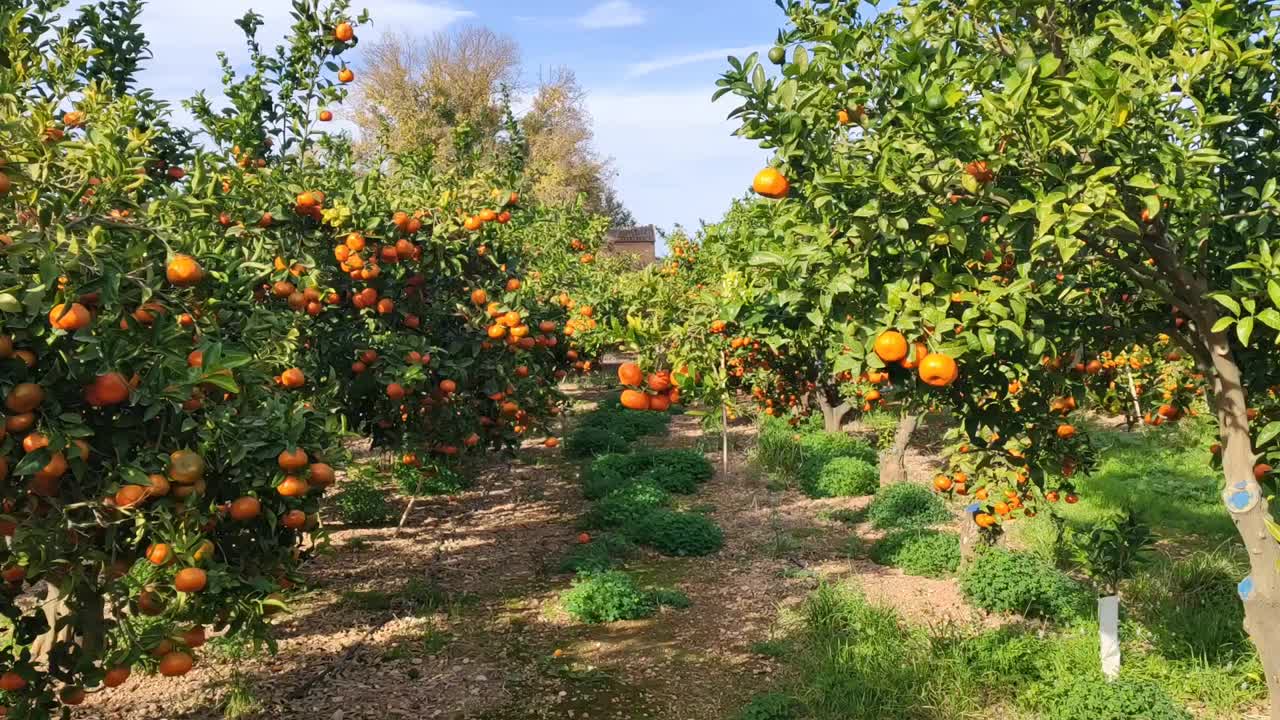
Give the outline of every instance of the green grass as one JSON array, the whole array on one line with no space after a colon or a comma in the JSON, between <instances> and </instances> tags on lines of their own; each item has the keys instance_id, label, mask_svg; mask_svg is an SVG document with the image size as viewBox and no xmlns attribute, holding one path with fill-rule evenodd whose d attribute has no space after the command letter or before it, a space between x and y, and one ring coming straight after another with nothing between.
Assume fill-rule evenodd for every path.
<instances>
[{"instance_id":1,"label":"green grass","mask_svg":"<svg viewBox=\"0 0 1280 720\"><path fill-rule=\"evenodd\" d=\"M1120 683L1108 686L1100 677L1096 623L1088 619L1056 630L1034 625L1010 625L994 630L945 626L929 629L906 623L894 609L875 605L850 588L823 585L785 620L786 635L757 645L783 664L782 680L770 690L799 704L795 716L813 720L967 720L977 717L1079 720L1089 717L1141 717L1126 713L1137 702L1159 720L1183 717L1181 706L1204 707L1203 718L1238 718L1266 696L1258 665L1253 659L1222 663L1168 657L1150 645L1146 629L1130 620L1122 625L1124 661Z\"/></svg>"}]
</instances>

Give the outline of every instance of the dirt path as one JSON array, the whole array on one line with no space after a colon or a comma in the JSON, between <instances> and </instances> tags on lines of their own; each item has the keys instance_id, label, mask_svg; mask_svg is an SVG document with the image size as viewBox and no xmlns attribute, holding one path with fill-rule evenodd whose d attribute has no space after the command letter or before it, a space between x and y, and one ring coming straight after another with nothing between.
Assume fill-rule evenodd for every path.
<instances>
[{"instance_id":1,"label":"dirt path","mask_svg":"<svg viewBox=\"0 0 1280 720\"><path fill-rule=\"evenodd\" d=\"M575 521L585 506L577 485L577 468L554 451L529 447L517 463L489 467L473 490L458 496L418 502L402 537L389 528L334 531L332 552L316 559L308 569L313 588L293 602L294 612L279 623L279 652L275 655L228 647L209 647L196 671L179 680L136 677L120 690L96 695L79 715L88 718L220 719L228 706L242 717L332 719L431 718L501 720L548 717L713 720L730 717L778 671L771 658L755 651L776 632L780 608L800 603L821 577L855 579L872 598L894 604L909 619L925 622L972 620L953 580L918 579L853 556L874 534L867 528L828 519L835 510L859 510L869 499L811 500L793 491L771 491L746 461L753 431L748 425L733 428L730 473L719 469L719 437L705 437L693 416L677 416L667 437L641 440L641 444L701 448L717 461L717 475L684 505L704 509L725 529L726 547L713 557L685 559L645 555L628 566L643 582L676 587L690 596L692 608L664 611L646 620L591 627L575 622L558 608L557 598L572 578L555 572L559 560L575 541ZM927 455L910 458L912 472L929 478ZM594 396L589 390L576 392L584 404Z\"/></svg>"}]
</instances>

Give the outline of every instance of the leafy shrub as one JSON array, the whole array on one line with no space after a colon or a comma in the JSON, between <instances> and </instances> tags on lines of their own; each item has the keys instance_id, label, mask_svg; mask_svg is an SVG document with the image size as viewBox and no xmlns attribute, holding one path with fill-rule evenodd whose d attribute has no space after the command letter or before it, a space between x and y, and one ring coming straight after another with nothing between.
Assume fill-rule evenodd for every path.
<instances>
[{"instance_id":1,"label":"leafy shrub","mask_svg":"<svg viewBox=\"0 0 1280 720\"><path fill-rule=\"evenodd\" d=\"M656 609L656 604L652 596L639 588L631 576L620 570L581 575L574 581L573 586L562 594L561 600L565 610L580 621L590 623L602 623L643 618L653 614Z\"/></svg>"},{"instance_id":2,"label":"leafy shrub","mask_svg":"<svg viewBox=\"0 0 1280 720\"><path fill-rule=\"evenodd\" d=\"M665 555L678 556L699 556L711 554L723 546L723 531L712 521L703 515L659 509L649 513L629 527L629 532L637 541L651 546Z\"/></svg>"},{"instance_id":3,"label":"leafy shrub","mask_svg":"<svg viewBox=\"0 0 1280 720\"><path fill-rule=\"evenodd\" d=\"M641 482L655 485L670 493L688 495L697 493L698 483L687 471L679 468L671 468L660 466L655 466L635 478L635 482Z\"/></svg>"},{"instance_id":4,"label":"leafy shrub","mask_svg":"<svg viewBox=\"0 0 1280 720\"><path fill-rule=\"evenodd\" d=\"M566 444L566 453L573 458L586 458L624 451L628 448L629 443L626 439L606 428L587 425L579 427L571 433Z\"/></svg>"},{"instance_id":5,"label":"leafy shrub","mask_svg":"<svg viewBox=\"0 0 1280 720\"><path fill-rule=\"evenodd\" d=\"M609 454L598 457L582 472L583 495L589 500L598 500L613 491L630 483L634 479L652 468L652 461L646 452L628 454Z\"/></svg>"},{"instance_id":6,"label":"leafy shrub","mask_svg":"<svg viewBox=\"0 0 1280 720\"><path fill-rule=\"evenodd\" d=\"M599 529L621 527L634 523L653 510L667 506L670 502L670 494L657 485L647 481L639 481L613 490L600 500L584 515L581 525L587 529Z\"/></svg>"},{"instance_id":7,"label":"leafy shrub","mask_svg":"<svg viewBox=\"0 0 1280 720\"><path fill-rule=\"evenodd\" d=\"M592 427L606 429L628 441L632 441L644 436L657 434L663 432L670 422L670 417L664 413L630 411L611 406L591 412L584 416L580 422L580 427Z\"/></svg>"},{"instance_id":8,"label":"leafy shrub","mask_svg":"<svg viewBox=\"0 0 1280 720\"><path fill-rule=\"evenodd\" d=\"M799 716L800 708L799 703L793 698L783 693L772 692L756 696L735 715L735 720L790 720Z\"/></svg>"},{"instance_id":9,"label":"leafy shrub","mask_svg":"<svg viewBox=\"0 0 1280 720\"><path fill-rule=\"evenodd\" d=\"M870 551L871 558L878 564L900 568L909 575L933 577L942 577L955 571L959 565L960 557L959 537L954 533L918 529L893 531L873 544Z\"/></svg>"},{"instance_id":10,"label":"leafy shrub","mask_svg":"<svg viewBox=\"0 0 1280 720\"><path fill-rule=\"evenodd\" d=\"M393 472L393 477L402 492L407 495L421 497L456 494L466 490L469 484L465 478L448 467L431 465L417 466L397 463Z\"/></svg>"},{"instance_id":11,"label":"leafy shrub","mask_svg":"<svg viewBox=\"0 0 1280 720\"><path fill-rule=\"evenodd\" d=\"M593 536L589 543L575 545L565 556L560 563L560 571L568 573L593 573L607 571L620 565L635 552L634 545L623 536L612 533L600 533Z\"/></svg>"},{"instance_id":12,"label":"leafy shrub","mask_svg":"<svg viewBox=\"0 0 1280 720\"><path fill-rule=\"evenodd\" d=\"M691 602L688 596L683 592L675 589L667 588L659 588L651 591L650 596L655 604L664 607L669 607L677 609L684 609L691 606Z\"/></svg>"},{"instance_id":13,"label":"leafy shrub","mask_svg":"<svg viewBox=\"0 0 1280 720\"><path fill-rule=\"evenodd\" d=\"M951 516L941 498L925 487L909 483L898 483L880 488L868 509L868 517L874 527L882 529L905 529L926 527L951 520Z\"/></svg>"},{"instance_id":14,"label":"leafy shrub","mask_svg":"<svg viewBox=\"0 0 1280 720\"><path fill-rule=\"evenodd\" d=\"M1166 691L1156 684L1148 681L1121 679L1109 682L1100 675L1070 675L1055 683L1043 700L1046 720L1190 720L1192 715L1174 702Z\"/></svg>"},{"instance_id":15,"label":"leafy shrub","mask_svg":"<svg viewBox=\"0 0 1280 720\"><path fill-rule=\"evenodd\" d=\"M755 461L767 471L786 475L792 473L801 463L803 458L799 443L801 431L791 426L787 420L766 416L761 417L755 453Z\"/></svg>"},{"instance_id":16,"label":"leafy shrub","mask_svg":"<svg viewBox=\"0 0 1280 720\"><path fill-rule=\"evenodd\" d=\"M815 432L802 434L799 442L805 467L815 472L831 460L838 458L858 458L874 466L878 461L878 454L866 441L842 432Z\"/></svg>"},{"instance_id":17,"label":"leafy shrub","mask_svg":"<svg viewBox=\"0 0 1280 720\"><path fill-rule=\"evenodd\" d=\"M828 497L846 497L868 495L876 492L879 486L879 471L877 467L860 458L852 457L838 457L827 462L813 477L802 484L803 489L808 496L817 498Z\"/></svg>"},{"instance_id":18,"label":"leafy shrub","mask_svg":"<svg viewBox=\"0 0 1280 720\"><path fill-rule=\"evenodd\" d=\"M881 410L875 410L862 416L862 423L875 435L875 445L878 450L883 451L888 449L892 446L900 420L896 414Z\"/></svg>"},{"instance_id":19,"label":"leafy shrub","mask_svg":"<svg viewBox=\"0 0 1280 720\"><path fill-rule=\"evenodd\" d=\"M356 476L343 483L341 491L334 496L333 500L335 509L344 522L349 525L377 525L389 523L393 511L387 500L384 491L373 481L365 477Z\"/></svg>"},{"instance_id":20,"label":"leafy shrub","mask_svg":"<svg viewBox=\"0 0 1280 720\"><path fill-rule=\"evenodd\" d=\"M586 499L598 500L617 488L642 480L651 482L672 493L689 494L695 491L698 483L704 482L712 477L715 469L703 454L690 450L647 450L630 454L615 454L599 456L582 474L583 490Z\"/></svg>"},{"instance_id":21,"label":"leafy shrub","mask_svg":"<svg viewBox=\"0 0 1280 720\"><path fill-rule=\"evenodd\" d=\"M1078 617L1086 610L1090 595L1084 587L1038 557L1029 553L1013 552L997 548L992 548L980 553L961 580L961 590L971 603L990 612L1014 612L1029 617L1070 620Z\"/></svg>"}]
</instances>

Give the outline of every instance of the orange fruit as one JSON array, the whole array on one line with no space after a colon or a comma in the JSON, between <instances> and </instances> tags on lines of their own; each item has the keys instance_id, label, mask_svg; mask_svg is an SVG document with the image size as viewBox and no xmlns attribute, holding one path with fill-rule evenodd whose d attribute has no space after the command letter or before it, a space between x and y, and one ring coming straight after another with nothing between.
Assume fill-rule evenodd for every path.
<instances>
[{"instance_id":1,"label":"orange fruit","mask_svg":"<svg viewBox=\"0 0 1280 720\"><path fill-rule=\"evenodd\" d=\"M231 503L229 510L229 516L234 520L243 522L257 518L261 511L261 502L255 497L246 496L237 499Z\"/></svg>"},{"instance_id":2,"label":"orange fruit","mask_svg":"<svg viewBox=\"0 0 1280 720\"><path fill-rule=\"evenodd\" d=\"M74 332L88 326L91 321L91 314L85 306L79 303L73 303L69 305L59 304L54 306L48 316L51 327L68 332Z\"/></svg>"},{"instance_id":3,"label":"orange fruit","mask_svg":"<svg viewBox=\"0 0 1280 720\"><path fill-rule=\"evenodd\" d=\"M42 404L45 394L42 387L33 383L19 383L12 388L5 399L5 407L14 414L23 414L32 412Z\"/></svg>"},{"instance_id":4,"label":"orange fruit","mask_svg":"<svg viewBox=\"0 0 1280 720\"><path fill-rule=\"evenodd\" d=\"M300 470L308 465L308 457L306 452L300 448L293 448L295 449L282 451L277 458L278 465L284 472L294 472Z\"/></svg>"},{"instance_id":5,"label":"orange fruit","mask_svg":"<svg viewBox=\"0 0 1280 720\"><path fill-rule=\"evenodd\" d=\"M327 487L332 485L335 481L335 473L333 469L330 465L323 463L313 463L310 467L309 481L312 486L319 487Z\"/></svg>"},{"instance_id":6,"label":"orange fruit","mask_svg":"<svg viewBox=\"0 0 1280 720\"><path fill-rule=\"evenodd\" d=\"M341 42L350 42L354 37L354 30L352 25L347 22L342 22L337 25L334 31L334 38Z\"/></svg>"},{"instance_id":7,"label":"orange fruit","mask_svg":"<svg viewBox=\"0 0 1280 720\"><path fill-rule=\"evenodd\" d=\"M328 110L321 110L318 115L318 119L322 122L328 122L332 121L333 117L333 113Z\"/></svg>"},{"instance_id":8,"label":"orange fruit","mask_svg":"<svg viewBox=\"0 0 1280 720\"><path fill-rule=\"evenodd\" d=\"M1073 425L1067 424L1062 424L1057 427L1056 432L1057 436L1062 439L1068 439L1072 438L1077 434L1077 430Z\"/></svg>"},{"instance_id":9,"label":"orange fruit","mask_svg":"<svg viewBox=\"0 0 1280 720\"><path fill-rule=\"evenodd\" d=\"M277 492L282 496L287 497L302 497L311 489L308 483L297 476L290 475L285 477L277 488Z\"/></svg>"},{"instance_id":10,"label":"orange fruit","mask_svg":"<svg viewBox=\"0 0 1280 720\"><path fill-rule=\"evenodd\" d=\"M184 645L189 648L198 648L204 645L206 641L205 628L200 625L196 625L183 633L181 637Z\"/></svg>"},{"instance_id":11,"label":"orange fruit","mask_svg":"<svg viewBox=\"0 0 1280 720\"><path fill-rule=\"evenodd\" d=\"M349 68L344 68L338 73L338 78L341 83L349 83L355 80L355 73Z\"/></svg>"},{"instance_id":12,"label":"orange fruit","mask_svg":"<svg viewBox=\"0 0 1280 720\"><path fill-rule=\"evenodd\" d=\"M168 473L169 477L175 482L181 484L192 484L203 477L205 466L203 458L195 452L190 450L178 450L170 454Z\"/></svg>"},{"instance_id":13,"label":"orange fruit","mask_svg":"<svg viewBox=\"0 0 1280 720\"><path fill-rule=\"evenodd\" d=\"M162 676L169 677L175 677L184 675L192 669L194 662L192 656L184 652L176 651L164 655L160 660L159 667L159 671Z\"/></svg>"},{"instance_id":14,"label":"orange fruit","mask_svg":"<svg viewBox=\"0 0 1280 720\"><path fill-rule=\"evenodd\" d=\"M131 675L131 669L126 666L117 666L108 670L105 675L103 681L104 687L111 688L117 687L125 683Z\"/></svg>"},{"instance_id":15,"label":"orange fruit","mask_svg":"<svg viewBox=\"0 0 1280 720\"><path fill-rule=\"evenodd\" d=\"M773 199L785 198L789 192L789 181L775 168L765 168L756 174L753 180L753 190L761 196Z\"/></svg>"},{"instance_id":16,"label":"orange fruit","mask_svg":"<svg viewBox=\"0 0 1280 720\"><path fill-rule=\"evenodd\" d=\"M457 388L456 382L447 379L440 382L439 387L442 394L450 395L456 392Z\"/></svg>"},{"instance_id":17,"label":"orange fruit","mask_svg":"<svg viewBox=\"0 0 1280 720\"><path fill-rule=\"evenodd\" d=\"M117 507L126 508L134 507L144 501L148 495L148 489L139 485L123 485L117 492L114 498Z\"/></svg>"},{"instance_id":18,"label":"orange fruit","mask_svg":"<svg viewBox=\"0 0 1280 720\"><path fill-rule=\"evenodd\" d=\"M166 276L170 283L180 287L188 287L200 283L204 276L204 271L196 260L188 255L178 254L173 257L166 266Z\"/></svg>"},{"instance_id":19,"label":"orange fruit","mask_svg":"<svg viewBox=\"0 0 1280 720\"><path fill-rule=\"evenodd\" d=\"M638 364L632 362L622 363L618 370L618 376L621 384L631 386L639 386L643 382L644 376L642 371Z\"/></svg>"},{"instance_id":20,"label":"orange fruit","mask_svg":"<svg viewBox=\"0 0 1280 720\"><path fill-rule=\"evenodd\" d=\"M472 303L477 306L484 306L488 301L488 296L486 291L482 289L476 289L472 291L470 298Z\"/></svg>"},{"instance_id":21,"label":"orange fruit","mask_svg":"<svg viewBox=\"0 0 1280 720\"><path fill-rule=\"evenodd\" d=\"M945 387L955 381L958 376L958 368L954 359L947 355L940 353L929 353L919 364L919 375L926 384L935 387Z\"/></svg>"},{"instance_id":22,"label":"orange fruit","mask_svg":"<svg viewBox=\"0 0 1280 720\"><path fill-rule=\"evenodd\" d=\"M27 686L27 681L19 674L13 671L9 671L0 675L0 689L9 692L17 692L23 689Z\"/></svg>"},{"instance_id":23,"label":"orange fruit","mask_svg":"<svg viewBox=\"0 0 1280 720\"><path fill-rule=\"evenodd\" d=\"M874 343L874 351L881 360L887 363L898 362L907 357L908 351L908 344L905 337L899 332L892 330L883 333L877 337Z\"/></svg>"},{"instance_id":24,"label":"orange fruit","mask_svg":"<svg viewBox=\"0 0 1280 720\"><path fill-rule=\"evenodd\" d=\"M181 570L175 575L175 587L179 592L192 593L203 591L207 585L207 573L203 570L199 568L188 567Z\"/></svg>"},{"instance_id":25,"label":"orange fruit","mask_svg":"<svg viewBox=\"0 0 1280 720\"><path fill-rule=\"evenodd\" d=\"M84 394L87 403L95 407L105 407L120 404L129 399L130 387L127 380L119 373L107 373L96 377L93 383L86 387Z\"/></svg>"},{"instance_id":26,"label":"orange fruit","mask_svg":"<svg viewBox=\"0 0 1280 720\"><path fill-rule=\"evenodd\" d=\"M288 389L296 389L305 385L306 381L304 373L299 368L291 368L284 371L281 375L281 384Z\"/></svg>"},{"instance_id":27,"label":"orange fruit","mask_svg":"<svg viewBox=\"0 0 1280 720\"><path fill-rule=\"evenodd\" d=\"M946 492L952 489L954 485L953 479L945 475L941 475L936 476L933 483L936 490L942 492Z\"/></svg>"},{"instance_id":28,"label":"orange fruit","mask_svg":"<svg viewBox=\"0 0 1280 720\"><path fill-rule=\"evenodd\" d=\"M148 561L154 565L161 566L168 564L173 558L171 547L167 544L163 543L158 543L150 546L146 552L146 557Z\"/></svg>"},{"instance_id":29,"label":"orange fruit","mask_svg":"<svg viewBox=\"0 0 1280 720\"><path fill-rule=\"evenodd\" d=\"M650 397L645 393L635 390L628 390L622 392L620 399L621 404L626 408L632 410L649 410L651 404Z\"/></svg>"}]
</instances>

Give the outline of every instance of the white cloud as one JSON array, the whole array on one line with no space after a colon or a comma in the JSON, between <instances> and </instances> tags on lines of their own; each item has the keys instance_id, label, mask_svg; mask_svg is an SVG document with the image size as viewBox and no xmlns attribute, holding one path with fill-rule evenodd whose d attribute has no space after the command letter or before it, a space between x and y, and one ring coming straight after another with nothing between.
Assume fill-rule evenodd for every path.
<instances>
[{"instance_id":1,"label":"white cloud","mask_svg":"<svg viewBox=\"0 0 1280 720\"><path fill-rule=\"evenodd\" d=\"M645 20L645 14L628 0L609 0L595 6L577 20L578 24L585 29L607 29L628 27L643 24Z\"/></svg>"},{"instance_id":2,"label":"white cloud","mask_svg":"<svg viewBox=\"0 0 1280 720\"><path fill-rule=\"evenodd\" d=\"M712 61L723 61L729 56L744 57L754 52L764 52L769 46L756 46L754 47L728 48L711 50L672 57L666 57L644 62L632 64L627 67L627 75L631 77L637 77L688 65Z\"/></svg>"},{"instance_id":3,"label":"white cloud","mask_svg":"<svg viewBox=\"0 0 1280 720\"><path fill-rule=\"evenodd\" d=\"M734 105L728 99L712 104L709 91L699 89L690 91L660 92L638 94L601 92L588 95L588 107L594 120L596 146L603 155L612 157L619 172L615 183L622 199L642 224L652 223L669 230L677 223L696 231L701 219L712 223L722 217L732 199L746 194L753 176L768 159L768 153L749 140L731 135L739 124L725 118Z\"/></svg>"}]
</instances>

